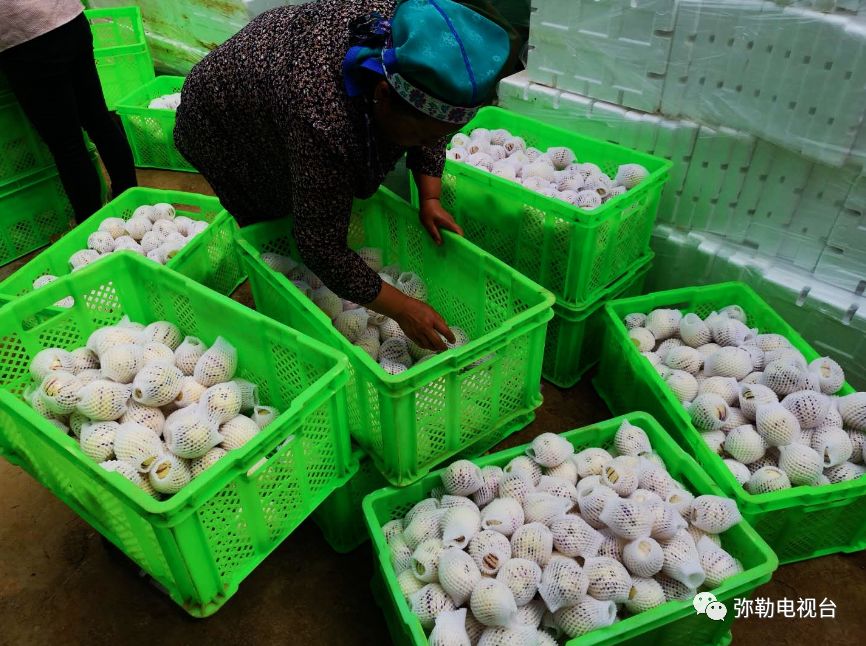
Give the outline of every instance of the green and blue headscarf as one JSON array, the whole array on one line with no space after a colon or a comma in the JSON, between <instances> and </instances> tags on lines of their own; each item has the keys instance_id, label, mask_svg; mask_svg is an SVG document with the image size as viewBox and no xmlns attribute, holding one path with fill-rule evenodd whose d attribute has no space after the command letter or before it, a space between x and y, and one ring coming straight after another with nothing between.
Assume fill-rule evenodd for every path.
<instances>
[{"instance_id":1,"label":"green and blue headscarf","mask_svg":"<svg viewBox=\"0 0 866 646\"><path fill-rule=\"evenodd\" d=\"M350 97L362 94L364 89L358 77L358 70L365 69L382 75L398 95L421 112L440 121L463 124L469 121L492 94L497 79L508 58L510 42L505 31L487 18L451 0L405 0L398 5L391 21L373 13L351 25L353 46L348 50L343 63L344 85Z\"/></svg>"}]
</instances>

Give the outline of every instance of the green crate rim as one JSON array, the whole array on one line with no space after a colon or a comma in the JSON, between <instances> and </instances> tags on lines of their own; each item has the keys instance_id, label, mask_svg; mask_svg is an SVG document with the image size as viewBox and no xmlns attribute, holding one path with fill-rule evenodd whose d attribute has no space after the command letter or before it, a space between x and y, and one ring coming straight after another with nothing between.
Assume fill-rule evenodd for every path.
<instances>
[{"instance_id":1,"label":"green crate rim","mask_svg":"<svg viewBox=\"0 0 866 646\"><path fill-rule=\"evenodd\" d=\"M751 494L739 484L719 456L712 452L700 438L700 433L691 423L685 409L661 380L657 373L641 355L636 346L630 342L620 314L661 307L666 303L675 304L688 301L697 295L736 290L746 293L766 307L766 312L775 320L771 332L783 334L808 361L821 356L748 285L742 282L732 281L697 287L691 287L669 290L613 301L606 304L605 311L610 333L616 335L626 349L627 355L643 374L658 396L662 397L678 418L679 425L691 447L696 453L701 464L707 464L711 475L722 480L720 484L729 496L734 496L738 502L763 511L772 511L801 505L824 504L838 500L846 500L866 494L866 477L825 486L800 486L777 492ZM844 395L855 391L847 381L839 392Z\"/></svg>"},{"instance_id":2,"label":"green crate rim","mask_svg":"<svg viewBox=\"0 0 866 646\"><path fill-rule=\"evenodd\" d=\"M133 25L139 42L125 45L102 47L95 46L93 51L96 58L148 52L141 11L138 6L126 6L128 7L105 8L85 9L84 14L89 22L106 18L127 17L133 18Z\"/></svg>"},{"instance_id":3,"label":"green crate rim","mask_svg":"<svg viewBox=\"0 0 866 646\"><path fill-rule=\"evenodd\" d=\"M165 75L155 76L155 77L131 92L116 102L115 111L119 114L146 116L150 113L175 113L175 110L164 108L151 108L143 103L147 96L148 90L155 89L161 89L161 86L173 84L186 78L183 76Z\"/></svg>"},{"instance_id":4,"label":"green crate rim","mask_svg":"<svg viewBox=\"0 0 866 646\"><path fill-rule=\"evenodd\" d=\"M557 299L554 305L554 314L570 322L579 322L584 320L590 315L601 309L615 294L637 276L650 270L652 262L656 254L651 250L646 254L642 256L619 278L603 290L593 302L583 306L575 306L568 302Z\"/></svg>"},{"instance_id":5,"label":"green crate rim","mask_svg":"<svg viewBox=\"0 0 866 646\"><path fill-rule=\"evenodd\" d=\"M265 446L268 461L278 457L290 444L272 433L262 432L242 447L231 452L184 488L166 500L158 501L118 474L110 473L82 454L74 438L62 433L22 400L4 389L0 389L0 402L20 415L39 432L43 440L78 456L83 471L93 480L103 486L108 486L145 514L158 519L180 517L194 512L196 508L244 471L253 476L261 467L246 463ZM243 314L245 318L255 317L261 326L278 328L287 341L307 348L334 361L334 365L293 400L291 406L282 412L277 420L295 419L292 429L297 427L306 410L313 410L333 394L343 388L348 380L348 362L346 357L328 346L239 304L230 298L208 289L180 274L133 254L119 254L100 263L89 265L75 273L83 278L109 267L116 273L132 269L138 272L171 272L173 281L191 293L204 293L230 311ZM80 296L70 285L69 277L62 278L17 299L14 304L29 305L33 311L57 311L51 304L67 296L76 298ZM50 325L52 317L33 328Z\"/></svg>"},{"instance_id":6,"label":"green crate rim","mask_svg":"<svg viewBox=\"0 0 866 646\"><path fill-rule=\"evenodd\" d=\"M387 373L365 352L352 344L335 329L330 319L285 276L274 271L269 271L268 275L275 287L289 292L294 300L301 303L309 315L313 316L324 329L333 331L333 336L340 344L342 352L357 359L366 373L365 378L382 383L393 393L399 392L405 387L407 391L416 389L418 377L431 381L472 363L477 359L493 352L508 342L504 337L534 328L549 321L553 316L554 295L498 259L457 234L443 230L443 244L461 246L472 249L482 263L493 265L500 273L507 272L517 282L540 294L542 302L528 308L491 332L471 340L465 345L438 355L397 375ZM259 225L241 228L238 244L250 261L261 263L260 254L244 236L243 232ZM378 190L394 199L404 201L385 187Z\"/></svg>"},{"instance_id":7,"label":"green crate rim","mask_svg":"<svg viewBox=\"0 0 866 646\"><path fill-rule=\"evenodd\" d=\"M560 324L572 325L585 323L592 317L600 314L603 307L608 300L616 297L619 292L628 289L634 281L644 279L651 269L654 254L651 250L647 255L642 257L642 264L634 268L603 291L596 301L582 307L575 307L566 302L562 302L558 299L553 309L554 313L554 320L561 319ZM546 372L543 363L542 376L545 381L561 389L569 389L573 387L592 369L599 364L597 360L586 364L576 370L566 379L560 378L555 372L563 373L561 367L558 371ZM592 340L584 332L582 348ZM558 344L555 352L560 352Z\"/></svg>"},{"instance_id":8,"label":"green crate rim","mask_svg":"<svg viewBox=\"0 0 866 646\"><path fill-rule=\"evenodd\" d=\"M115 201L137 194L154 195L167 201L201 207L206 206L214 207L217 212L209 226L217 227L227 222L232 229L237 227L233 217L223 208L217 197L188 192L147 187L134 187L127 190L108 203L63 236L82 231L95 232L104 219L114 216L110 211ZM53 249L49 247L17 270L0 283L0 292L15 298L14 287L10 290L10 286L21 280L28 270L38 264L43 254L50 254ZM164 266L170 269L185 262L197 252L206 242L207 235L197 235ZM98 260L102 262L115 255L139 255L129 250L121 250ZM50 168L40 172L57 172ZM27 287L28 293L34 291L31 285ZM67 268L67 272L57 278L62 278L70 273ZM4 197L0 189L0 200ZM40 178L29 185L45 178ZM149 203L143 200L142 204Z\"/></svg>"},{"instance_id":9,"label":"green crate rim","mask_svg":"<svg viewBox=\"0 0 866 646\"><path fill-rule=\"evenodd\" d=\"M643 428L648 434L655 449L663 448L665 455L675 455L682 463L680 480L687 477L690 489L709 494L724 496L718 486L692 457L683 451L651 415L643 412L634 412L599 423L562 433L567 439L584 433L612 431L626 420ZM409 627L416 644L427 644L427 638L419 620L413 615L402 595L389 560L389 551L374 509L375 503L401 490L394 487L386 487L365 497L362 506L366 524L375 550L379 573L384 575L385 583L398 607L401 621ZM566 644L588 644L617 643L623 639L623 626L629 629L629 638L635 638L661 620L665 623L692 615L695 611L691 601L670 601L658 607L570 641ZM780 562L770 547L744 519L739 525L764 560L764 564L749 569L728 579L713 592L719 597L729 595L736 597L768 581ZM481 467L491 464L503 464L514 457L525 454L529 443L471 461ZM413 486L422 486L427 491L438 485L442 469L430 472Z\"/></svg>"},{"instance_id":10,"label":"green crate rim","mask_svg":"<svg viewBox=\"0 0 866 646\"><path fill-rule=\"evenodd\" d=\"M526 204L547 210L555 204L558 217L569 217L574 224L581 227L592 228L599 226L609 212L625 202L629 192L633 192L629 200L634 198L634 191L644 192L665 182L673 165L669 160L633 150L627 147L604 141L606 148L620 151L633 157L634 163L642 163L645 167L658 166L636 188L626 192L591 210L584 210L558 199L546 196L525 188L521 189L527 194ZM497 107L489 106L483 108L478 112L478 116L496 112L505 113L518 124L532 123L534 128L543 128L547 133L562 135L563 141L571 140L573 147L581 144L598 145L601 141L566 129L551 125L515 112ZM513 187L519 185L509 180L478 169L464 162L446 160L445 168L450 174L490 178L494 185ZM473 129L471 121L459 131L467 134ZM413 182L413 192L418 191Z\"/></svg>"},{"instance_id":11,"label":"green crate rim","mask_svg":"<svg viewBox=\"0 0 866 646\"><path fill-rule=\"evenodd\" d=\"M56 167L50 166L35 170L11 180L8 182L0 185L0 201L24 189L30 188L39 183L58 175Z\"/></svg>"}]
</instances>

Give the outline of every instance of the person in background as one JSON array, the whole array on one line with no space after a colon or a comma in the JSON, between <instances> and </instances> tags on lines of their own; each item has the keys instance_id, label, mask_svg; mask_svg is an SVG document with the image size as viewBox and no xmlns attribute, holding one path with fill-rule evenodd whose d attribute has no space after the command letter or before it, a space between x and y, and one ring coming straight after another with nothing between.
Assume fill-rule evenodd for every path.
<instances>
[{"instance_id":1,"label":"person in background","mask_svg":"<svg viewBox=\"0 0 866 646\"><path fill-rule=\"evenodd\" d=\"M102 206L99 172L91 162L82 131L82 127L96 146L110 178L114 196L137 184L131 150L122 129L107 108L95 65L92 34L79 0L0 0L0 67L26 115L46 144L54 158L60 178L79 222L91 215Z\"/></svg>"},{"instance_id":2,"label":"person in background","mask_svg":"<svg viewBox=\"0 0 866 646\"><path fill-rule=\"evenodd\" d=\"M335 294L395 319L407 336L426 349L445 350L442 338L455 339L442 317L427 304L411 298L380 279L346 243L353 198L369 198L405 152L420 193L420 221L437 244L442 244L440 229L463 233L439 201L446 137L468 122L489 98L510 54L507 32L483 16L451 0L320 0L303 5L277 8L264 13L194 66L184 84L174 135L177 148L209 182L225 207L243 225L292 215L294 238L303 261Z\"/></svg>"}]
</instances>

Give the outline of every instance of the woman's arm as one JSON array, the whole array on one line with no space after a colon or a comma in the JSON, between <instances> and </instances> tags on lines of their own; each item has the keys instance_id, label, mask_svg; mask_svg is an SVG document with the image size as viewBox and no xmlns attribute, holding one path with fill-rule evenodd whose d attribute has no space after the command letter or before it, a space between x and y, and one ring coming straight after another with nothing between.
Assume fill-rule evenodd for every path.
<instances>
[{"instance_id":1,"label":"woman's arm","mask_svg":"<svg viewBox=\"0 0 866 646\"><path fill-rule=\"evenodd\" d=\"M308 151L302 161L293 165L293 184L294 236L303 263L340 297L366 306L394 319L410 339L427 349L442 351L447 348L437 332L443 333L449 341L454 341L453 335L440 315L426 304L411 298L384 282L346 243L353 199L353 189L349 175L341 162L321 152L326 148L309 135L295 133L293 144L296 150Z\"/></svg>"},{"instance_id":2,"label":"woman's arm","mask_svg":"<svg viewBox=\"0 0 866 646\"><path fill-rule=\"evenodd\" d=\"M418 173L413 174L419 194L419 218L422 224L437 245L443 244L440 229L447 229L463 237L463 230L455 221L452 215L442 207L440 200L441 192L441 177L437 177Z\"/></svg>"},{"instance_id":3,"label":"woman's arm","mask_svg":"<svg viewBox=\"0 0 866 646\"><path fill-rule=\"evenodd\" d=\"M462 236L464 231L457 225L450 213L442 207L440 202L441 190L441 176L444 165L446 140L442 138L433 145L409 149L407 156L407 166L412 172L419 194L419 216L421 223L438 246L442 243L440 229L450 230Z\"/></svg>"}]
</instances>

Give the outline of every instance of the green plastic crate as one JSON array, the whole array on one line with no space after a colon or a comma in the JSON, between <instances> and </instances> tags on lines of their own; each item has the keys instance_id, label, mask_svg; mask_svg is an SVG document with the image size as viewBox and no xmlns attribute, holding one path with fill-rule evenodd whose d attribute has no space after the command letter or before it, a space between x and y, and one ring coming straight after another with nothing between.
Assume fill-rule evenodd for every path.
<instances>
[{"instance_id":1,"label":"green plastic crate","mask_svg":"<svg viewBox=\"0 0 866 646\"><path fill-rule=\"evenodd\" d=\"M729 304L741 305L747 314L750 327L757 327L761 333L782 333L809 361L819 356L809 344L746 284L733 282L699 287L670 290L607 303L604 314L605 330L601 363L594 385L613 413L638 408L653 414L682 446L692 454L727 495L736 500L742 514L771 546L783 564L838 552L851 552L866 549L866 478L827 486L795 487L784 491L753 495L738 484L719 456L710 450L692 424L686 410L673 395L650 364L630 341L621 319L630 312L647 312L657 308L674 308L704 316ZM845 384L842 394L854 392L850 385Z\"/></svg>"},{"instance_id":2,"label":"green plastic crate","mask_svg":"<svg viewBox=\"0 0 866 646\"><path fill-rule=\"evenodd\" d=\"M258 310L344 352L350 359L349 428L357 443L372 457L377 467L392 484L403 485L415 481L445 459L491 436L502 437L531 419L530 413L541 404L540 383L544 338L554 296L466 240L447 232L445 243L439 248L419 225L414 208L386 189L381 189L372 199L355 202L349 228L349 244L354 248L369 246L382 248L385 264L397 263L404 270L417 272L428 285L430 303L450 324L462 327L472 340L467 345L434 358L397 376L387 374L362 350L354 346L333 327L329 319L284 276L273 271L260 260L260 252L269 251L295 256L290 221L265 222L242 229L240 247Z\"/></svg>"},{"instance_id":3,"label":"green plastic crate","mask_svg":"<svg viewBox=\"0 0 866 646\"><path fill-rule=\"evenodd\" d=\"M567 642L569 646L592 644L710 644L725 643L734 617L733 599L749 596L756 588L770 580L772 573L778 566L778 560L766 543L747 522L742 522L722 534L723 547L742 562L744 571L726 581L712 592L728 607L727 617L720 621L713 621L705 615L697 615L691 601L671 601L657 608ZM390 520L403 517L414 504L425 498L434 487L441 485L440 472L435 472L413 485L402 489L386 488L369 495L363 502L364 515L377 560L377 576L381 577L379 594L374 595L385 614L395 644L427 645L427 640L421 624L412 613L400 590L381 527ZM614 435L624 418L645 429L654 448L664 460L670 473L695 494L722 494L718 488L691 457L679 448L657 421L645 413L638 412L561 434L579 450L590 446L611 447ZM479 466L496 465L503 466L514 457L525 454L527 444L475 460Z\"/></svg>"},{"instance_id":4,"label":"green plastic crate","mask_svg":"<svg viewBox=\"0 0 866 646\"><path fill-rule=\"evenodd\" d=\"M184 82L184 77L176 76L158 76L118 101L117 112L120 116L133 153L136 166L158 168L180 171L197 172L195 168L184 158L174 145L173 133L176 119L176 111L167 109L148 108L148 104L151 100L160 96L180 92Z\"/></svg>"},{"instance_id":5,"label":"green plastic crate","mask_svg":"<svg viewBox=\"0 0 866 646\"><path fill-rule=\"evenodd\" d=\"M87 237L99 228L100 222L109 217L129 218L137 206L165 202L174 204L177 214L197 220L207 220L211 225L197 236L170 261L167 266L221 293L230 294L244 279L242 268L235 244L237 225L234 220L222 207L216 197L176 191L137 187L124 192L0 284L0 293L17 296L30 292L35 279L45 274L63 276L70 272L68 259L76 251L87 248Z\"/></svg>"},{"instance_id":6,"label":"green plastic crate","mask_svg":"<svg viewBox=\"0 0 866 646\"><path fill-rule=\"evenodd\" d=\"M38 480L143 569L192 616L211 615L236 592L241 581L334 489L343 484L357 467L351 460L345 408L346 359L330 348L207 289L177 273L132 254L117 254L20 298L0 310L2 348L0 370L0 439ZM81 347L94 329L116 322L125 314L135 321L169 320L210 344L221 334L238 348L238 375L258 384L261 399L283 411L276 421L245 446L229 454L173 497L158 502L119 475L108 473L81 453L76 440L49 424L20 398L29 381L29 361L44 346ZM70 295L76 304L33 327L21 323L51 308L51 304Z\"/></svg>"},{"instance_id":7,"label":"green plastic crate","mask_svg":"<svg viewBox=\"0 0 866 646\"><path fill-rule=\"evenodd\" d=\"M84 11L93 35L94 56L105 99L109 109L114 110L119 100L154 77L153 63L145 39L140 9L136 6L99 9L88 9Z\"/></svg>"},{"instance_id":8,"label":"green plastic crate","mask_svg":"<svg viewBox=\"0 0 866 646\"><path fill-rule=\"evenodd\" d=\"M601 354L601 346L598 342L604 331L604 323L601 315L603 306L608 300L641 293L646 276L651 266L654 253L650 252L643 260L641 264L603 291L596 302L584 308L574 308L567 305L558 303L554 305L554 316L548 326L543 365L542 376L548 381L562 388L570 388L576 384L586 372L598 362Z\"/></svg>"},{"instance_id":9,"label":"green plastic crate","mask_svg":"<svg viewBox=\"0 0 866 646\"><path fill-rule=\"evenodd\" d=\"M12 92L0 90L0 186L38 170L53 166L55 161L40 136L31 125Z\"/></svg>"},{"instance_id":10,"label":"green plastic crate","mask_svg":"<svg viewBox=\"0 0 866 646\"><path fill-rule=\"evenodd\" d=\"M591 211L584 211L557 199L547 197L465 163L447 160L442 178L442 205L453 214L464 229L467 238L554 293L561 303L583 308L598 299L602 291L628 271L637 267L650 248L650 238L661 192L672 162L542 123L534 119L498 108L486 107L462 130L467 133L478 127L503 128L523 137L528 145L543 149L555 145L571 146L581 162L594 162L610 175L622 163L640 163L650 171L649 177L637 187Z\"/></svg>"},{"instance_id":11,"label":"green plastic crate","mask_svg":"<svg viewBox=\"0 0 866 646\"><path fill-rule=\"evenodd\" d=\"M68 230L74 218L74 214L56 170L52 168L44 168L7 183L0 188L0 264L5 264L50 243L52 237L57 236Z\"/></svg>"},{"instance_id":12,"label":"green plastic crate","mask_svg":"<svg viewBox=\"0 0 866 646\"><path fill-rule=\"evenodd\" d=\"M388 485L386 481L376 468L372 460L357 448L353 453L353 462L357 462L359 466L357 471L347 483L332 493L313 513L312 518L321 531L326 541L332 549L339 553L351 552L368 540L368 536L361 509L363 498L370 493Z\"/></svg>"}]
</instances>

